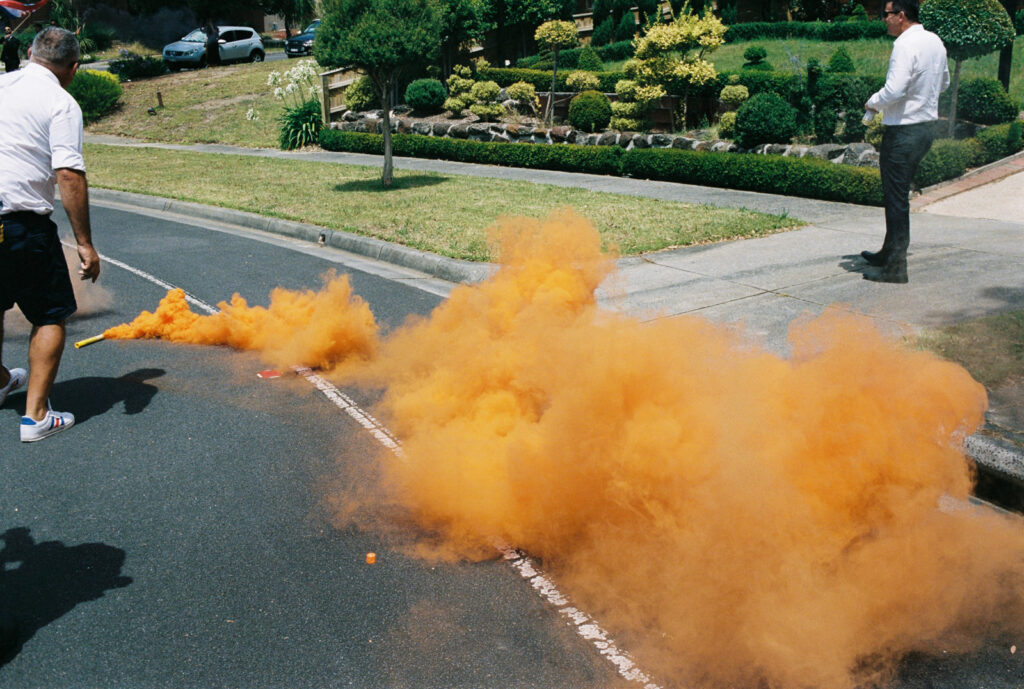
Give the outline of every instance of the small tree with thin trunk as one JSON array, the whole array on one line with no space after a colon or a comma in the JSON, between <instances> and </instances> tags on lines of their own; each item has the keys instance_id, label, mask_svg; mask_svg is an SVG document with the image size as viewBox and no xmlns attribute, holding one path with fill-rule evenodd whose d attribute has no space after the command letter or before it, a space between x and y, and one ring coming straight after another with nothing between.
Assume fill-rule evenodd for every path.
<instances>
[{"instance_id":1,"label":"small tree with thin trunk","mask_svg":"<svg viewBox=\"0 0 1024 689\"><path fill-rule=\"evenodd\" d=\"M350 66L366 74L371 80L383 111L384 167L381 181L386 188L393 184L390 112L392 95L403 75L436 58L442 40L443 26L437 6L430 0L323 0L322 22L314 46L314 54L320 65L328 68Z\"/></svg>"},{"instance_id":2,"label":"small tree with thin trunk","mask_svg":"<svg viewBox=\"0 0 1024 689\"><path fill-rule=\"evenodd\" d=\"M546 109L545 118L550 124L552 116L554 96L556 88L556 80L559 50L576 46L578 42L578 31L574 22L559 20L553 20L541 24L536 31L535 39L540 47L550 49L553 55L553 71L551 91Z\"/></svg>"},{"instance_id":3,"label":"small tree with thin trunk","mask_svg":"<svg viewBox=\"0 0 1024 689\"><path fill-rule=\"evenodd\" d=\"M951 85L951 100L948 135L952 137L954 133L961 64L964 60L979 57L999 50L1013 41L1015 32L1009 16L998 0L928 0L921 4L919 17L924 28L937 34L945 45L948 56L954 60L955 64Z\"/></svg>"}]
</instances>

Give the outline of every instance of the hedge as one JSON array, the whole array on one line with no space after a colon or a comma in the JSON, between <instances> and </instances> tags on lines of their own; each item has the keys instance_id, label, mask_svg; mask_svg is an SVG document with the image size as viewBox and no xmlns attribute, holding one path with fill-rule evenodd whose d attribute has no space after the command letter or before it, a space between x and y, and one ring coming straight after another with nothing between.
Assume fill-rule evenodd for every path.
<instances>
[{"instance_id":1,"label":"hedge","mask_svg":"<svg viewBox=\"0 0 1024 689\"><path fill-rule=\"evenodd\" d=\"M884 22L875 20L863 21L831 22L761 22L739 23L731 25L727 28L724 38L727 43L753 40L798 38L825 41L844 41L886 37L887 31Z\"/></svg>"},{"instance_id":2,"label":"hedge","mask_svg":"<svg viewBox=\"0 0 1024 689\"><path fill-rule=\"evenodd\" d=\"M517 167L636 177L874 205L882 204L879 172L875 169L833 164L824 160L765 155L687 151L674 149L635 149L627 151L617 146L591 146L482 142L442 137L397 134L392 137L393 154L402 156L421 157ZM381 154L383 147L382 135L324 130L320 137L320 146L327 150Z\"/></svg>"},{"instance_id":3,"label":"hedge","mask_svg":"<svg viewBox=\"0 0 1024 689\"><path fill-rule=\"evenodd\" d=\"M618 61L632 57L634 53L633 41L620 41L595 48L598 55L603 61ZM520 58L515 65L520 68L537 69L552 69L552 60L550 52L543 52L536 55ZM573 69L578 67L579 56L583 47L559 50L559 69Z\"/></svg>"},{"instance_id":4,"label":"hedge","mask_svg":"<svg viewBox=\"0 0 1024 689\"><path fill-rule=\"evenodd\" d=\"M1022 135L1024 124L1018 121L989 127L979 132L975 138L960 140L942 139L936 140L922 161L913 181L917 187L922 188L962 175L968 167L974 167L990 163L1016 153L1024 148L1024 139Z\"/></svg>"},{"instance_id":5,"label":"hedge","mask_svg":"<svg viewBox=\"0 0 1024 689\"><path fill-rule=\"evenodd\" d=\"M880 176L877 169L835 164L826 160L766 155L703 152L671 149L634 149L624 153L622 160L622 173L634 177L687 183L871 205L882 205Z\"/></svg>"}]
</instances>

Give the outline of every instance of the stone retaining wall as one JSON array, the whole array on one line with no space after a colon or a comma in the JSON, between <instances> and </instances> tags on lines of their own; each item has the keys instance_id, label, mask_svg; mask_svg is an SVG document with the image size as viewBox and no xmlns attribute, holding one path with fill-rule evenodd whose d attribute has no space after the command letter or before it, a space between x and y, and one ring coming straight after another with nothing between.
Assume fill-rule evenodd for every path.
<instances>
[{"instance_id":1,"label":"stone retaining wall","mask_svg":"<svg viewBox=\"0 0 1024 689\"><path fill-rule=\"evenodd\" d=\"M806 145L794 144L765 144L752 149L742 149L733 142L724 140L706 140L676 134L622 132L612 131L590 134L563 125L549 128L511 123L475 123L419 120L403 117L399 112L391 117L392 133L413 134L488 142L493 142L619 146L627 150L637 148L672 148L684 150L770 154L797 157L814 157L838 163L878 168L879 153L868 143ZM330 128L352 132L382 133L381 111L354 113L350 111L344 114L341 122L333 122Z\"/></svg>"}]
</instances>

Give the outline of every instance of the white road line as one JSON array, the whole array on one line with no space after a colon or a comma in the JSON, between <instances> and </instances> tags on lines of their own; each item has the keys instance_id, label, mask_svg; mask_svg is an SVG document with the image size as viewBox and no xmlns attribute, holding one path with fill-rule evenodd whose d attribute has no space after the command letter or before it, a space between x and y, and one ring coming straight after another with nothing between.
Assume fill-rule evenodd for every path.
<instances>
[{"instance_id":1,"label":"white road line","mask_svg":"<svg viewBox=\"0 0 1024 689\"><path fill-rule=\"evenodd\" d=\"M637 665L627 652L619 648L604 629L590 616L570 604L569 598L562 593L551 579L542 572L536 561L524 553L507 545L495 544L496 548L509 566L531 585L540 597L552 605L581 638L591 643L602 657L606 658L624 679L642 684L645 689L661 689ZM399 440L380 422L334 385L307 367L296 366L291 369L316 388L331 402L367 431L382 445L397 456L405 456ZM119 267L168 290L179 288L144 271L107 256L100 254L101 261ZM186 301L209 314L217 313L219 309L186 292ZM74 244L63 243L74 249Z\"/></svg>"}]
</instances>

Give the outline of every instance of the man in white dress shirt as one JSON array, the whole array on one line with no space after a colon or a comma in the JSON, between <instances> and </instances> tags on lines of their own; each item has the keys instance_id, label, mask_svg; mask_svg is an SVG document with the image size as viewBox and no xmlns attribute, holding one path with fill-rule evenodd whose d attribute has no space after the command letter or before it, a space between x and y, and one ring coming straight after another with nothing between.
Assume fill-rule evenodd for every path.
<instances>
[{"instance_id":1,"label":"man in white dress shirt","mask_svg":"<svg viewBox=\"0 0 1024 689\"><path fill-rule=\"evenodd\" d=\"M880 165L885 211L886 233L882 249L877 252L863 251L862 255L870 265L883 268L879 274L865 274L866 279L884 282L907 283L906 257L910 239L909 190L916 170L932 144L935 122L938 118L938 95L949 86L949 74L945 47L937 35L925 30L918 21L918 0L894 0L886 2L883 17L889 34L896 37L890 59L885 86L869 98L865 107L868 113L882 111L885 128L880 153Z\"/></svg>"},{"instance_id":2,"label":"man in white dress shirt","mask_svg":"<svg viewBox=\"0 0 1024 689\"><path fill-rule=\"evenodd\" d=\"M55 185L60 187L61 199L77 241L81 278L95 281L100 271L99 257L92 244L85 168L82 152L83 126L81 108L66 90L78 68L79 48L74 34L53 25L39 32L33 42L28 66L0 77L0 270L0 347L3 341L2 316L16 303L33 326L29 346L29 370L0 368L0 406L11 391L28 382L25 415L21 418L20 435L22 442L37 441L73 426L75 418L70 413L51 410L49 397L58 369L65 342L65 320L77 307L57 229L50 216L54 208Z\"/></svg>"}]
</instances>

